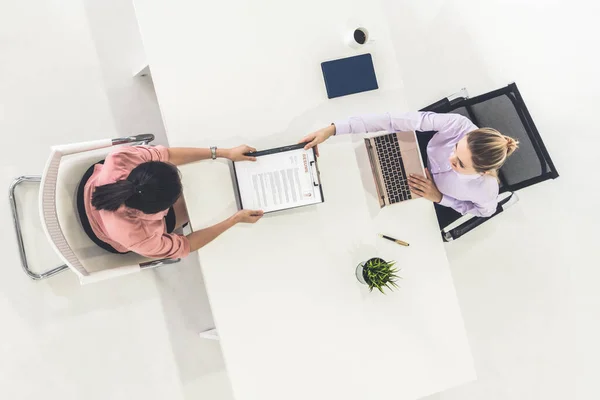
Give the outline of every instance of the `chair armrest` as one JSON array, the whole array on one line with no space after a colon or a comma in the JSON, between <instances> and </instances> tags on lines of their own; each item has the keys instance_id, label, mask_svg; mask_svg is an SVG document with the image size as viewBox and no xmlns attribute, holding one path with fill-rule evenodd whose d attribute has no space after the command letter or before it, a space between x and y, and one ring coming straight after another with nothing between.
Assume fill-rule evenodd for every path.
<instances>
[{"instance_id":1,"label":"chair armrest","mask_svg":"<svg viewBox=\"0 0 600 400\"><path fill-rule=\"evenodd\" d=\"M112 146L116 145L132 143L142 143L147 144L151 142L156 138L153 134L140 134L138 135L120 138L112 139Z\"/></svg>"},{"instance_id":2,"label":"chair armrest","mask_svg":"<svg viewBox=\"0 0 600 400\"><path fill-rule=\"evenodd\" d=\"M111 147L113 144L111 139L102 139L99 140L84 142L61 145L53 146L51 148L51 154L50 159L55 158L59 159L64 156L99 149L109 147Z\"/></svg>"},{"instance_id":3,"label":"chair armrest","mask_svg":"<svg viewBox=\"0 0 600 400\"><path fill-rule=\"evenodd\" d=\"M473 217L458 226L447 230L443 228L442 232L443 241L447 242L455 240L479 226L490 219L501 213L518 201L518 196L514 193L509 193L506 197L499 201L497 208L495 213L489 217Z\"/></svg>"},{"instance_id":4,"label":"chair armrest","mask_svg":"<svg viewBox=\"0 0 600 400\"><path fill-rule=\"evenodd\" d=\"M447 242L458 239L458 238L474 229L488 220L499 214L504 211L499 204L496 211L491 217L474 217L470 219L466 222L448 231L442 230L443 241Z\"/></svg>"},{"instance_id":5,"label":"chair armrest","mask_svg":"<svg viewBox=\"0 0 600 400\"><path fill-rule=\"evenodd\" d=\"M147 144L153 141L155 137L153 134L140 134L140 135L111 139L104 139L86 142L54 146L51 148L53 153L58 153L62 156L89 151L124 144L142 143Z\"/></svg>"},{"instance_id":6,"label":"chair armrest","mask_svg":"<svg viewBox=\"0 0 600 400\"><path fill-rule=\"evenodd\" d=\"M140 268L145 269L160 267L160 266L173 264L181 262L181 258L177 258L175 259L160 259L146 262L139 264Z\"/></svg>"}]
</instances>

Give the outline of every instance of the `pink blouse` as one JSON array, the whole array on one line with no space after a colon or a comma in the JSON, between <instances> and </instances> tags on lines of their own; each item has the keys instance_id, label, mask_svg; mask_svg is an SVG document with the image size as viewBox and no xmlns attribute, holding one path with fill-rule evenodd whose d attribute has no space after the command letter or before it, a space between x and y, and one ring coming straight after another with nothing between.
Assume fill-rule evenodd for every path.
<instances>
[{"instance_id":1,"label":"pink blouse","mask_svg":"<svg viewBox=\"0 0 600 400\"><path fill-rule=\"evenodd\" d=\"M168 212L168 209L155 214L146 214L141 211L122 206L117 211L98 210L93 207L91 201L93 191L98 186L112 183L126 178L135 167L145 162L154 161L168 162L169 156L167 148L162 146L126 146L118 149L107 156L103 165L96 165L93 173L86 184L84 190L84 199L86 212L92 229L98 238L110 245L118 251L123 252L131 251L150 258L178 258L187 256L190 251L189 241L185 236L167 233L164 218Z\"/></svg>"}]
</instances>

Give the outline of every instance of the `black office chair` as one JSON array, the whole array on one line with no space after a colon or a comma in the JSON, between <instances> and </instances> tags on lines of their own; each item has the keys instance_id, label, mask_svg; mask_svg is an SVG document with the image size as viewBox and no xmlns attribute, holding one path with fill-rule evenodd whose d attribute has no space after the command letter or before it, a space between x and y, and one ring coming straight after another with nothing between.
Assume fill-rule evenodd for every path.
<instances>
[{"instance_id":1,"label":"black office chair","mask_svg":"<svg viewBox=\"0 0 600 400\"><path fill-rule=\"evenodd\" d=\"M471 98L467 95L465 89L457 96L445 98L420 110L440 113L458 113L468 118L479 127L491 127L520 141L519 149L510 157L499 171L500 199L496 212L491 217L472 217L465 221L462 215L450 208L435 204L438 220L444 241L455 240L485 222L499 214L506 208L518 200L515 191L559 176L527 108L515 83L513 83L503 88ZM424 163L427 165L427 144L436 132L423 132L417 135Z\"/></svg>"}]
</instances>

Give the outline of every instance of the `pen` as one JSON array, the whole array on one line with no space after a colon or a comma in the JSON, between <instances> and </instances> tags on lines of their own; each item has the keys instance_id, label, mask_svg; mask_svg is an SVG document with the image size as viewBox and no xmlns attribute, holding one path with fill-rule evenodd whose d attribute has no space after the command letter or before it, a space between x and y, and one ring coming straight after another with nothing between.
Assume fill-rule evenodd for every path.
<instances>
[{"instance_id":1,"label":"pen","mask_svg":"<svg viewBox=\"0 0 600 400\"><path fill-rule=\"evenodd\" d=\"M409 243L408 243L404 241L392 238L392 237L381 234L380 233L380 237L391 241L403 246L409 246Z\"/></svg>"}]
</instances>

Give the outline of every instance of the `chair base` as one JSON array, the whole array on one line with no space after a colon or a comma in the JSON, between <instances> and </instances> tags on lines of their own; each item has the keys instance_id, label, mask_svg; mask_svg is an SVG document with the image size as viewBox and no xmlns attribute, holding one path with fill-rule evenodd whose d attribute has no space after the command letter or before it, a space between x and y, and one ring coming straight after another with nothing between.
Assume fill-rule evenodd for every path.
<instances>
[{"instance_id":1,"label":"chair base","mask_svg":"<svg viewBox=\"0 0 600 400\"><path fill-rule=\"evenodd\" d=\"M33 280L40 280L48 278L64 271L69 267L64 264L54 268L38 273L32 271L29 267L22 234L18 213L15 194L16 188L21 184L26 182L31 183L41 183L41 176L22 176L15 179L11 184L9 188L9 200L11 207L13 222L17 239L22 267L26 274Z\"/></svg>"}]
</instances>

